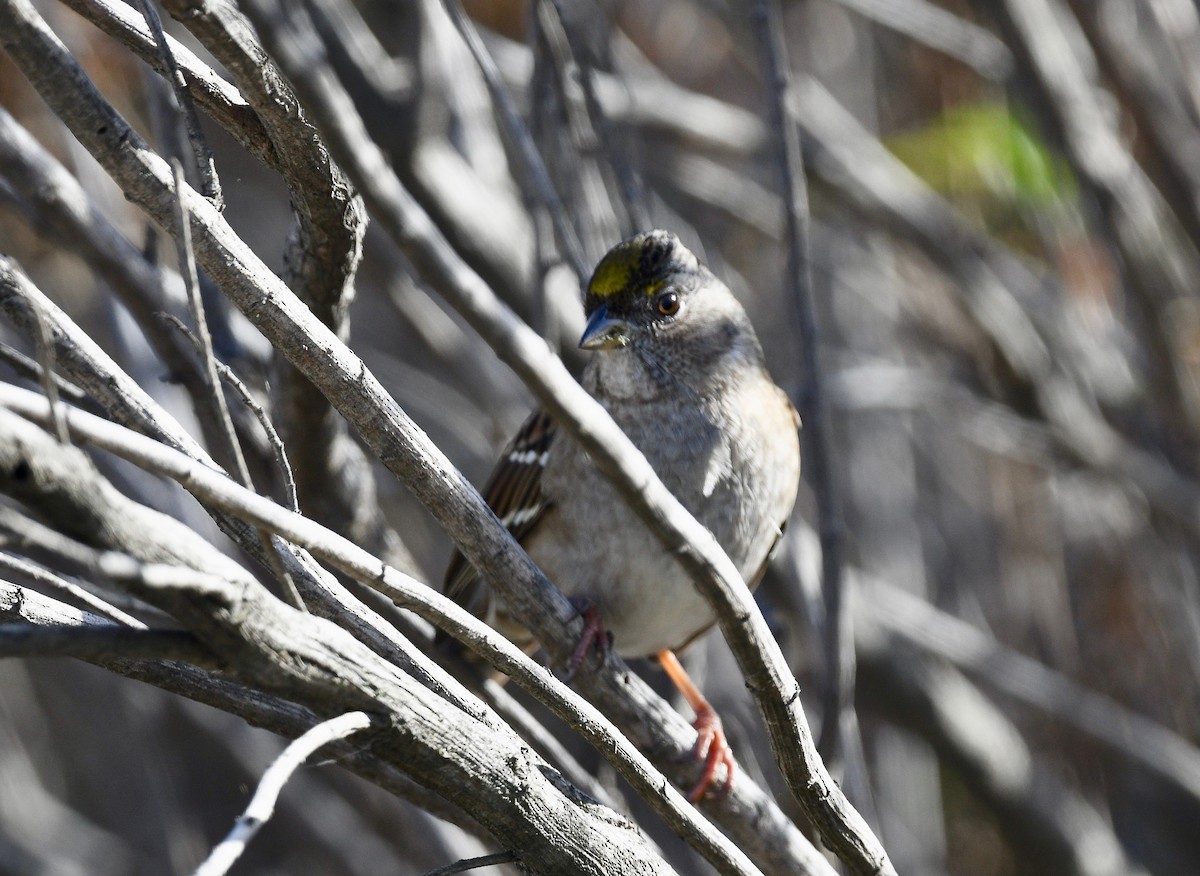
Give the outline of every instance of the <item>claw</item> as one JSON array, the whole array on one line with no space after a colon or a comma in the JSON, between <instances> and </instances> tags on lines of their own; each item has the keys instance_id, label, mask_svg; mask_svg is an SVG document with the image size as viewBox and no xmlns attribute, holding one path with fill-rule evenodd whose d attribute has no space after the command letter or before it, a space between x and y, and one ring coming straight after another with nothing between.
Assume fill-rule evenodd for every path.
<instances>
[{"instance_id":1,"label":"claw","mask_svg":"<svg viewBox=\"0 0 1200 876\"><path fill-rule=\"evenodd\" d=\"M599 611L593 602L585 597L578 597L571 600L584 622L584 629L579 641L568 661L568 670L564 678L568 683L573 680L593 646L599 652L601 663L606 659L612 645L612 635L605 628Z\"/></svg>"},{"instance_id":2,"label":"claw","mask_svg":"<svg viewBox=\"0 0 1200 876\"><path fill-rule=\"evenodd\" d=\"M732 789L736 770L736 761L727 740L720 717L706 701L697 711L697 717L693 725L697 732L697 739L691 753L693 760L703 760L704 768L698 781L688 794L689 801L695 803L716 783L720 768L724 765L725 777L716 792L723 796Z\"/></svg>"}]
</instances>

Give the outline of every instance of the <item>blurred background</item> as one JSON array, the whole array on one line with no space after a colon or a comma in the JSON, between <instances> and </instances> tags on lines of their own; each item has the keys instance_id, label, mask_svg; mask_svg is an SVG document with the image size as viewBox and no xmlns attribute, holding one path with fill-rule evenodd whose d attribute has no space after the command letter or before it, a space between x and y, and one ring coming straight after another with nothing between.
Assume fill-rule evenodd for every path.
<instances>
[{"instance_id":1,"label":"blurred background","mask_svg":"<svg viewBox=\"0 0 1200 876\"><path fill-rule=\"evenodd\" d=\"M827 418L805 423L806 480L788 538L758 596L801 682L813 727L820 728L829 673L817 535L822 506L841 512L847 638L857 650L857 685L831 764L903 874L1200 873L1200 333L1200 12L1192 0L794 0L782 4L783 36L794 77L788 105L800 128L811 209L810 257ZM544 161L588 263L645 223L675 230L747 304L776 377L803 409L815 377L803 367L797 300L787 281L788 238L760 54L746 4L701 0L469 2L465 6ZM0 873L185 873L225 831L282 741L238 719L72 661L0 662ZM444 233L503 298L578 367L579 278L557 245L547 209L457 29L438 0L306 0L372 134ZM478 485L533 403L524 388L377 231L368 230L347 331L352 345L403 407ZM235 873L417 874L487 846L332 766L306 768ZM0 175L0 247L145 387L200 436L193 407L108 283L63 241L17 180ZM292 211L282 179L206 116L202 118L224 187L227 220L268 264L283 272ZM171 265L169 250L0 53L0 104L64 165L135 247ZM154 143L157 78L131 51L64 4L38 0L38 10L124 116ZM756 715L726 647L714 633L688 654L690 668L724 716L741 763L786 799ZM450 544L433 519L378 465L373 471L393 558L439 587ZM274 375L269 349L237 313L216 304L218 351L268 400ZM211 521L175 489L106 459L103 467L130 496L175 515L220 543ZM820 498L810 488L813 429L829 430L834 498ZM675 839L655 835L682 874L710 872ZM0 319L3 349L34 355L35 343ZM167 20L168 31L220 69L186 28Z\"/></svg>"}]
</instances>

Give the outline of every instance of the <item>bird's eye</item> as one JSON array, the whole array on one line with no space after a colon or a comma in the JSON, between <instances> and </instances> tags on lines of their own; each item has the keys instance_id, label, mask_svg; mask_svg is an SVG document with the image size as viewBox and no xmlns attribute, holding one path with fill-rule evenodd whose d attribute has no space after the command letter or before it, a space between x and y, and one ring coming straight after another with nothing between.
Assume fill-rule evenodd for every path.
<instances>
[{"instance_id":1,"label":"bird's eye","mask_svg":"<svg viewBox=\"0 0 1200 876\"><path fill-rule=\"evenodd\" d=\"M659 314L663 316L672 316L679 312L681 304L680 298L677 293L668 291L658 297L656 307Z\"/></svg>"}]
</instances>

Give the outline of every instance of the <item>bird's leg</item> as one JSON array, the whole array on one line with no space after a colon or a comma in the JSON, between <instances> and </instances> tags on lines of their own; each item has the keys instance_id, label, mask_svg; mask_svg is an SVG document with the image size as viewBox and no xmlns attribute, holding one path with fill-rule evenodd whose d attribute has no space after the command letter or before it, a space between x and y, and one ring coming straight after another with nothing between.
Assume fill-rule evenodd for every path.
<instances>
[{"instance_id":1,"label":"bird's leg","mask_svg":"<svg viewBox=\"0 0 1200 876\"><path fill-rule=\"evenodd\" d=\"M724 732L721 720L711 705L692 681L672 650L662 650L657 654L657 658L668 676L697 715L693 725L697 732L697 740L692 751L692 757L705 763L699 780L688 794L688 799L694 803L701 799L716 779L719 767L723 765L725 769L725 779L720 793L727 793L733 786L736 762Z\"/></svg>"},{"instance_id":2,"label":"bird's leg","mask_svg":"<svg viewBox=\"0 0 1200 876\"><path fill-rule=\"evenodd\" d=\"M602 662L611 647L612 639L611 634L605 628L599 610L591 600L586 597L575 597L570 600L584 621L584 629L579 641L568 662L568 670L564 680L571 682L593 645L600 654Z\"/></svg>"}]
</instances>

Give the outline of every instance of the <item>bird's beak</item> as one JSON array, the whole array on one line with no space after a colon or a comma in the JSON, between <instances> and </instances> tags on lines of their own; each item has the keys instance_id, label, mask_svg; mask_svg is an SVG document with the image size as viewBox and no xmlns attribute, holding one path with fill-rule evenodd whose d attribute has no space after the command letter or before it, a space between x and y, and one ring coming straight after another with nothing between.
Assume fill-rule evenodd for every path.
<instances>
[{"instance_id":1,"label":"bird's beak","mask_svg":"<svg viewBox=\"0 0 1200 876\"><path fill-rule=\"evenodd\" d=\"M629 343L629 325L626 321L609 316L606 307L602 305L594 311L588 321L579 343L580 348L587 350L610 350L625 346Z\"/></svg>"}]
</instances>

